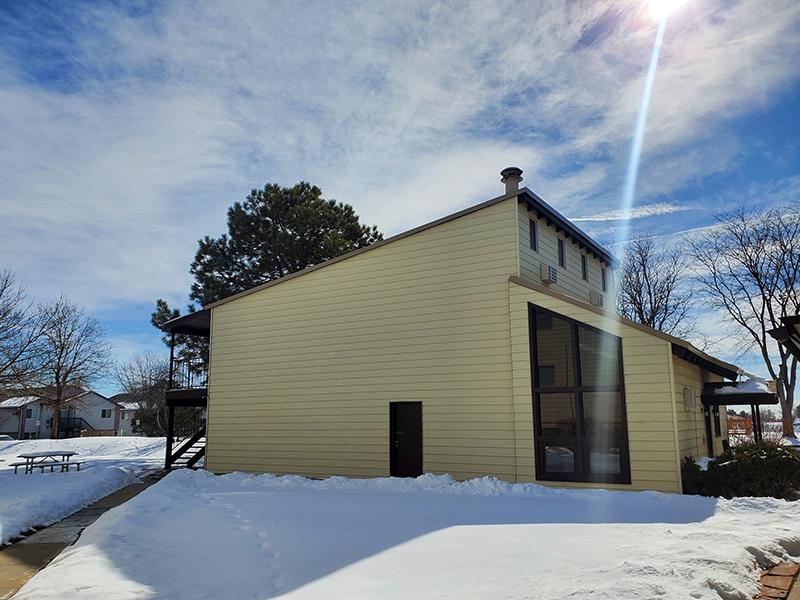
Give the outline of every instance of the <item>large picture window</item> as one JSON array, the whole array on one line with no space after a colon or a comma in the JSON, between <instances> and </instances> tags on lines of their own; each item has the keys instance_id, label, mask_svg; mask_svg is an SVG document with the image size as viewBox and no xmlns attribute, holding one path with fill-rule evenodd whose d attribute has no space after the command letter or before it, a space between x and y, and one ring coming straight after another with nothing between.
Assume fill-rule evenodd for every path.
<instances>
[{"instance_id":1,"label":"large picture window","mask_svg":"<svg viewBox=\"0 0 800 600\"><path fill-rule=\"evenodd\" d=\"M631 483L623 377L621 341L618 337L531 304L529 310L536 472L537 480Z\"/></svg>"}]
</instances>

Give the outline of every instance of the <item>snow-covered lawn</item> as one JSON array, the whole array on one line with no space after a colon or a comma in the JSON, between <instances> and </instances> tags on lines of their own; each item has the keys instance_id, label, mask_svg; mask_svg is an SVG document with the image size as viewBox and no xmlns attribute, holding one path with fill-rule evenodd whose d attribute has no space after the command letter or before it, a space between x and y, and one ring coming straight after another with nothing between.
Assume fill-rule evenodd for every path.
<instances>
[{"instance_id":1,"label":"snow-covered lawn","mask_svg":"<svg viewBox=\"0 0 800 600\"><path fill-rule=\"evenodd\" d=\"M330 479L318 482L297 477L251 476L237 473L216 477L206 472L176 471L123 506L107 512L17 595L16 600L69 598L96 599L316 599L336 600L373 599L566 599L723 598L727 600L752 598L757 593L757 565L796 559L800 553L800 505L760 499L720 500L653 493L562 490L527 484L512 485L488 479L457 483L447 476L424 476L416 480L379 479L371 480Z\"/></svg>"},{"instance_id":2,"label":"snow-covered lawn","mask_svg":"<svg viewBox=\"0 0 800 600\"><path fill-rule=\"evenodd\" d=\"M33 440L0 442L0 528L0 544L35 526L48 525L125 486L138 481L137 474L144 470L158 468L163 465L165 442L162 438L114 437L94 437L57 440ZM18 454L47 451L56 449L78 451L74 459L82 461L81 471L42 473L38 471L26 476L21 468L17 474L7 465L20 461Z\"/></svg>"}]
</instances>

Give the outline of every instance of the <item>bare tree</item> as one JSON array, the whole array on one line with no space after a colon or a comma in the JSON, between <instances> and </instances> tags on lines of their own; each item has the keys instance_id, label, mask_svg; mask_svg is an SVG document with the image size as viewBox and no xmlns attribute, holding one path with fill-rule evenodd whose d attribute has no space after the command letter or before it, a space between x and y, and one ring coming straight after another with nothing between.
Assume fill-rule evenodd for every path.
<instances>
[{"instance_id":1,"label":"bare tree","mask_svg":"<svg viewBox=\"0 0 800 600\"><path fill-rule=\"evenodd\" d=\"M690 315L692 304L692 292L684 278L686 259L677 249L659 248L652 235L645 234L629 242L625 248L622 268L619 272L618 293L618 310L621 315L634 321L675 336L687 336L693 333L694 325Z\"/></svg>"},{"instance_id":2,"label":"bare tree","mask_svg":"<svg viewBox=\"0 0 800 600\"><path fill-rule=\"evenodd\" d=\"M781 345L776 346L766 331L781 326L780 317L800 313L800 203L788 207L757 210L751 210L744 207L717 217L717 224L691 243L691 254L697 263L697 278L701 291L715 309L727 314L735 325L734 334L744 349L755 350L761 357L771 377L777 380L777 391L781 406L783 436L795 437L792 415L798 360Z\"/></svg>"},{"instance_id":3,"label":"bare tree","mask_svg":"<svg viewBox=\"0 0 800 600\"><path fill-rule=\"evenodd\" d=\"M154 353L146 353L135 356L116 367L114 375L117 382L130 401L137 405L136 416L139 422L134 428L135 433L141 432L147 435L166 435L166 416L165 393L168 387L169 369L169 362L162 355Z\"/></svg>"},{"instance_id":4,"label":"bare tree","mask_svg":"<svg viewBox=\"0 0 800 600\"><path fill-rule=\"evenodd\" d=\"M40 385L43 403L53 411L51 430L51 437L58 438L60 423L60 412L67 397L68 389L76 387L88 387L90 383L103 375L110 366L110 349L105 340L105 331L97 320L87 315L83 309L68 302L62 297L52 302L39 307L39 314L48 321L42 336L43 350L41 354Z\"/></svg>"},{"instance_id":5,"label":"bare tree","mask_svg":"<svg viewBox=\"0 0 800 600\"><path fill-rule=\"evenodd\" d=\"M14 275L10 270L0 272L0 388L24 388L30 385L35 377L42 349L42 335L47 323L45 316L40 313L28 302L24 289L16 283Z\"/></svg>"}]
</instances>

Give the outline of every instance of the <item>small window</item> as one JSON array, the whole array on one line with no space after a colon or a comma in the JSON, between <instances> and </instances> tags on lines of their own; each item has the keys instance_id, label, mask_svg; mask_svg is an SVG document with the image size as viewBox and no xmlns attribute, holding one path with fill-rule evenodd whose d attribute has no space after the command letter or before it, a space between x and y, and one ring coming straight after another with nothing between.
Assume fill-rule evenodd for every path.
<instances>
[{"instance_id":1,"label":"small window","mask_svg":"<svg viewBox=\"0 0 800 600\"><path fill-rule=\"evenodd\" d=\"M529 228L530 248L534 250L534 251L538 251L538 245L537 222L533 219L529 219Z\"/></svg>"},{"instance_id":2,"label":"small window","mask_svg":"<svg viewBox=\"0 0 800 600\"><path fill-rule=\"evenodd\" d=\"M102 409L101 412L101 418L111 418L112 416L112 410L110 409Z\"/></svg>"},{"instance_id":3,"label":"small window","mask_svg":"<svg viewBox=\"0 0 800 600\"><path fill-rule=\"evenodd\" d=\"M121 420L125 420L127 419L127 415L125 411L122 411L121 416Z\"/></svg>"},{"instance_id":4,"label":"small window","mask_svg":"<svg viewBox=\"0 0 800 600\"><path fill-rule=\"evenodd\" d=\"M581 255L581 271L582 279L587 282L588 278L587 261L586 255L582 254Z\"/></svg>"},{"instance_id":5,"label":"small window","mask_svg":"<svg viewBox=\"0 0 800 600\"><path fill-rule=\"evenodd\" d=\"M25 417L26 419L30 419L33 418L33 409L31 408L27 408L25 412Z\"/></svg>"},{"instance_id":6,"label":"small window","mask_svg":"<svg viewBox=\"0 0 800 600\"><path fill-rule=\"evenodd\" d=\"M565 245L563 239L559 238L558 241L558 256L559 266L566 268Z\"/></svg>"},{"instance_id":7,"label":"small window","mask_svg":"<svg viewBox=\"0 0 800 600\"><path fill-rule=\"evenodd\" d=\"M601 268L601 272L602 290L603 292L607 292L607 275L606 268Z\"/></svg>"}]
</instances>

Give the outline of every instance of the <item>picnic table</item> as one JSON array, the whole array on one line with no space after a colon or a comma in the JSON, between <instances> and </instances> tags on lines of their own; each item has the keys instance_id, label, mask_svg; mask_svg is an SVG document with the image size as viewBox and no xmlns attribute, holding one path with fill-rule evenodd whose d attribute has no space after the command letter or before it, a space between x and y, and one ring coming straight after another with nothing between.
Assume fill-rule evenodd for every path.
<instances>
[{"instance_id":1,"label":"picnic table","mask_svg":"<svg viewBox=\"0 0 800 600\"><path fill-rule=\"evenodd\" d=\"M19 467L24 466L24 474L32 474L35 468L39 468L42 474L47 467L52 473L56 467L59 467L61 472L68 471L70 466L76 465L79 471L81 462L72 462L71 457L79 453L73 451L50 450L52 451L33 452L18 455L18 458L24 459L24 462L13 463L9 465L14 467L14 471L16 474Z\"/></svg>"}]
</instances>

